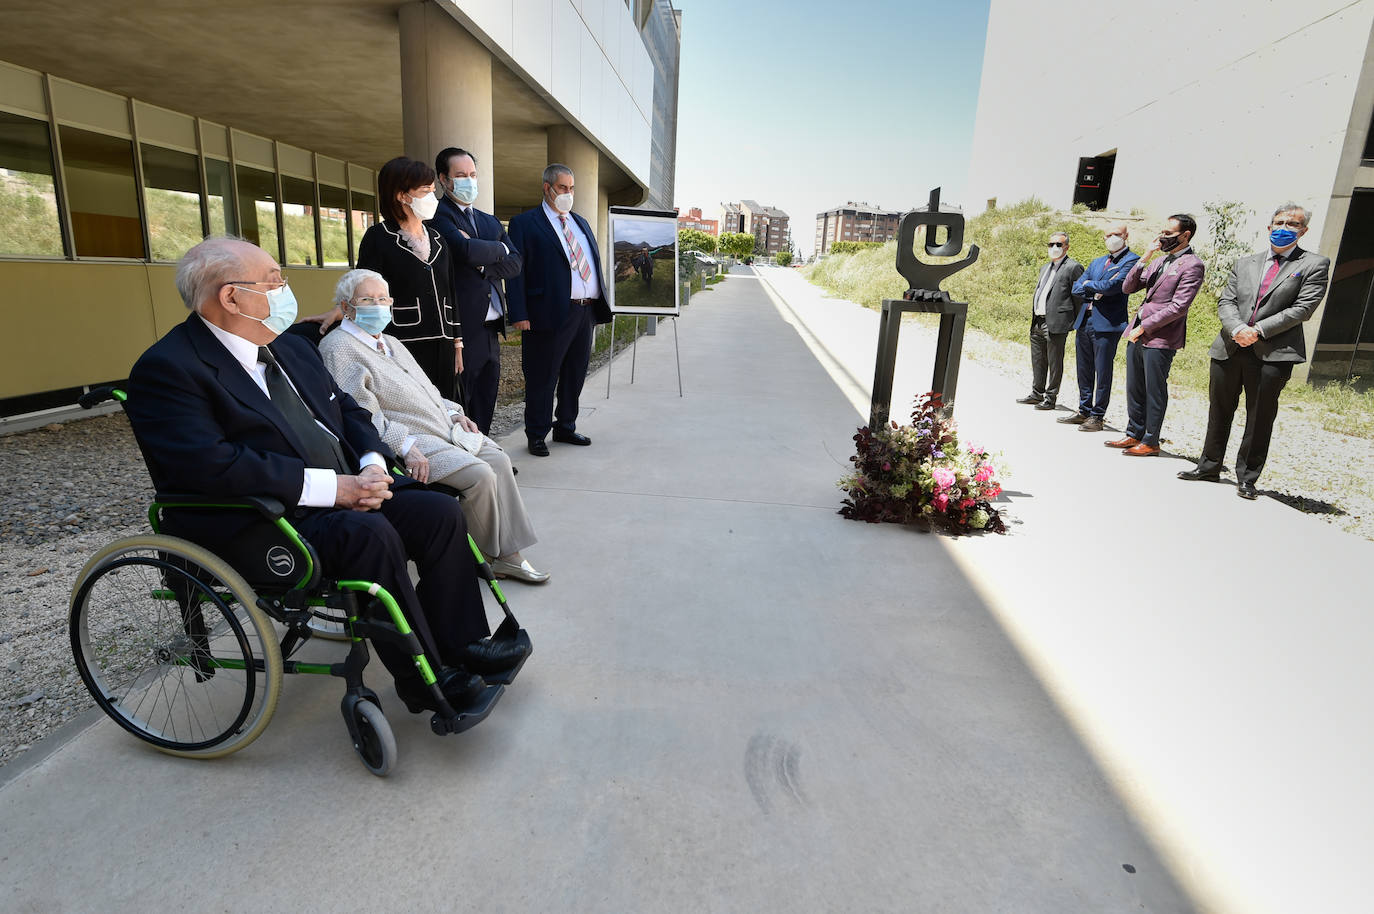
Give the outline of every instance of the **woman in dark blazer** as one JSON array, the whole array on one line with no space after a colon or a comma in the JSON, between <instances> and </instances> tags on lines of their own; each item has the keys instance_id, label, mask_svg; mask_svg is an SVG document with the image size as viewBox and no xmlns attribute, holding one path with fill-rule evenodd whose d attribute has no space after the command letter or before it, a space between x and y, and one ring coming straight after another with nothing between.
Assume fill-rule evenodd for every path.
<instances>
[{"instance_id":1,"label":"woman in dark blazer","mask_svg":"<svg viewBox=\"0 0 1374 914\"><path fill-rule=\"evenodd\" d=\"M401 156L386 163L378 174L378 201L383 220L367 229L359 245L357 267L374 271L385 277L394 300L389 334L402 341L442 396L461 403L455 380L461 368L461 333L457 309L452 297L450 254L440 234L424 223L433 216L439 200L434 195L435 173L427 164Z\"/></svg>"}]
</instances>

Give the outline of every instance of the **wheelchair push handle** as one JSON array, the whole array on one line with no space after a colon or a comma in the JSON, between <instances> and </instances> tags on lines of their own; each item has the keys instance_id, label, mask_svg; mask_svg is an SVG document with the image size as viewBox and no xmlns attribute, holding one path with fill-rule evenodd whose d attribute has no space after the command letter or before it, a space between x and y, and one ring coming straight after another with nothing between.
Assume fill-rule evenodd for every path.
<instances>
[{"instance_id":1,"label":"wheelchair push handle","mask_svg":"<svg viewBox=\"0 0 1374 914\"><path fill-rule=\"evenodd\" d=\"M115 385L103 385L86 391L78 399L78 405L84 409L91 409L111 399L116 400L122 404L127 398L125 391Z\"/></svg>"}]
</instances>

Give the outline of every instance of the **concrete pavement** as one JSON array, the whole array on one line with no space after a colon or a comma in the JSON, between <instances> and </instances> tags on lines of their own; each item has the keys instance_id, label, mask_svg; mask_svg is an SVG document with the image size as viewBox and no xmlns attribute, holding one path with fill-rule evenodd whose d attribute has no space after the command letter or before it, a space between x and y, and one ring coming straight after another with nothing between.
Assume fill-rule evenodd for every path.
<instances>
[{"instance_id":1,"label":"concrete pavement","mask_svg":"<svg viewBox=\"0 0 1374 914\"><path fill-rule=\"evenodd\" d=\"M678 398L670 327L640 342L633 386L627 359L587 381L579 430L595 439L590 449L556 444L542 461L508 441L541 541L528 555L554 576L547 587L508 586L512 604L535 638L536 653L489 721L466 734L440 739L396 702L379 666L374 674L402 751L393 776L375 780L355 760L339 716L337 683L292 676L267 734L241 753L213 763L165 758L103 720L0 787L0 909L22 911L134 910L152 907L368 910L417 907L493 911L1356 911L1372 804L1359 768L1370 747L1362 700L1368 691L1370 547L1273 502L1243 503L1226 489L1173 482L1173 461L1123 461L1020 405L1008 382L967 363L957 404L964 433L1010 458L1011 536L955 539L841 520L834 481L844 472L871 378L877 314L820 296L791 271L742 269L691 304L679 323L685 397ZM907 332L894 404L908 402L930 370L922 333Z\"/></svg>"}]
</instances>

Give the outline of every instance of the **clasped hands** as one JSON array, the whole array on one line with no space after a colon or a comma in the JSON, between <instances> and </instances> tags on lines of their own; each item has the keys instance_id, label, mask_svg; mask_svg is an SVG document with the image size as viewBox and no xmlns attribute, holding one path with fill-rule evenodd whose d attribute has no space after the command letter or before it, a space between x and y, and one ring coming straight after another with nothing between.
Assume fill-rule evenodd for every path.
<instances>
[{"instance_id":1,"label":"clasped hands","mask_svg":"<svg viewBox=\"0 0 1374 914\"><path fill-rule=\"evenodd\" d=\"M335 506L360 511L367 511L379 509L382 502L393 497L390 488L392 481L390 474L382 467L374 464L363 468L357 476L338 474Z\"/></svg>"},{"instance_id":2,"label":"clasped hands","mask_svg":"<svg viewBox=\"0 0 1374 914\"><path fill-rule=\"evenodd\" d=\"M1252 326L1246 326L1236 331L1233 335L1233 339L1239 346L1246 347L1253 345L1259 338L1258 331Z\"/></svg>"}]
</instances>

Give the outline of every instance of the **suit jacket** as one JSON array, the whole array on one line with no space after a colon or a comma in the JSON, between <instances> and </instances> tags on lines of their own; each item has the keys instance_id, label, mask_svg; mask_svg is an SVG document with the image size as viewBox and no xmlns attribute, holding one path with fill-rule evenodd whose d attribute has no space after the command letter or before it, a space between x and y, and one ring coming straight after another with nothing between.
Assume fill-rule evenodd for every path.
<instances>
[{"instance_id":1,"label":"suit jacket","mask_svg":"<svg viewBox=\"0 0 1374 914\"><path fill-rule=\"evenodd\" d=\"M140 356L130 374L126 409L157 492L233 497L253 495L274 497L290 508L298 503L304 483L305 447L283 415L212 333L198 314L193 313ZM282 335L268 346L312 413L339 441L347 459L356 467L364 454L375 450L390 462L392 455L373 427L370 414L336 386L312 345L295 335Z\"/></svg>"},{"instance_id":2,"label":"suit jacket","mask_svg":"<svg viewBox=\"0 0 1374 914\"><path fill-rule=\"evenodd\" d=\"M449 412L464 413L460 404L443 398L401 341L383 334L394 355L388 356L369 346L348 331L337 331L327 335L320 343L320 355L338 385L371 414L371 421L382 441L398 455L406 437L414 436L415 444L431 463L431 479L441 479L480 459L451 442Z\"/></svg>"},{"instance_id":3,"label":"suit jacket","mask_svg":"<svg viewBox=\"0 0 1374 914\"><path fill-rule=\"evenodd\" d=\"M1326 293L1329 281L1330 260L1325 257L1295 246L1259 304L1254 323L1261 337L1250 347L1262 361L1300 363L1306 360L1305 342L1301 324L1311 316ZM1212 359L1225 360L1240 347L1233 339L1234 332L1249 323L1271 252L1267 250L1236 261L1226 287L1218 301L1218 314L1222 326L1221 331L1209 350Z\"/></svg>"},{"instance_id":4,"label":"suit jacket","mask_svg":"<svg viewBox=\"0 0 1374 914\"><path fill-rule=\"evenodd\" d=\"M1079 329L1084 323L1085 315L1089 315L1089 325L1092 330L1101 333L1113 332L1119 334L1127 329L1129 296L1121 290L1125 277L1140 257L1128 248L1122 248L1114 262L1110 253L1095 259L1075 283L1073 293L1082 297L1084 302L1074 323L1074 329ZM1102 298L1094 299L1100 293Z\"/></svg>"},{"instance_id":5,"label":"suit jacket","mask_svg":"<svg viewBox=\"0 0 1374 914\"><path fill-rule=\"evenodd\" d=\"M509 232L524 260L524 270L507 280L508 317L513 323L529 319L532 331L553 331L562 326L571 306L571 268L561 239L550 224L541 205L511 218ZM607 289L595 236L585 219L575 213L569 213L588 241L590 249L584 253L593 265L601 295L592 305L597 323L610 322L612 315L606 296Z\"/></svg>"},{"instance_id":6,"label":"suit jacket","mask_svg":"<svg viewBox=\"0 0 1374 914\"><path fill-rule=\"evenodd\" d=\"M451 339L460 335L458 316L454 304L448 244L436 230L427 226L430 240L429 259L422 261L403 240L397 222L385 220L368 228L359 245L357 267L375 271L385 278L394 301L391 331L402 340Z\"/></svg>"},{"instance_id":7,"label":"suit jacket","mask_svg":"<svg viewBox=\"0 0 1374 914\"><path fill-rule=\"evenodd\" d=\"M1148 290L1134 321L1145 330L1137 342L1147 348L1182 349L1186 343L1186 318L1189 307L1201 287L1206 267L1189 247L1183 254L1163 257L1146 267L1143 259L1138 260L1128 272L1121 288L1128 294L1143 289Z\"/></svg>"},{"instance_id":8,"label":"suit jacket","mask_svg":"<svg viewBox=\"0 0 1374 914\"><path fill-rule=\"evenodd\" d=\"M1074 328L1079 308L1082 303L1082 297L1074 292L1074 283L1084 271L1082 265L1067 255L1055 273L1046 302L1046 330L1050 333L1067 333ZM1037 290L1051 266L1051 263L1045 263L1042 267L1037 279ZM1033 315L1036 295L1033 291L1031 301Z\"/></svg>"},{"instance_id":9,"label":"suit jacket","mask_svg":"<svg viewBox=\"0 0 1374 914\"><path fill-rule=\"evenodd\" d=\"M456 203L445 195L429 225L440 233L449 245L453 298L457 305L459 322L465 336L485 326L492 288L501 300L503 313L507 308L503 281L521 271L523 261L518 249L495 216L472 209L473 221L467 218Z\"/></svg>"}]
</instances>

